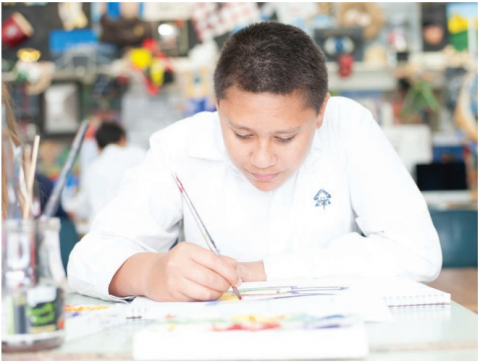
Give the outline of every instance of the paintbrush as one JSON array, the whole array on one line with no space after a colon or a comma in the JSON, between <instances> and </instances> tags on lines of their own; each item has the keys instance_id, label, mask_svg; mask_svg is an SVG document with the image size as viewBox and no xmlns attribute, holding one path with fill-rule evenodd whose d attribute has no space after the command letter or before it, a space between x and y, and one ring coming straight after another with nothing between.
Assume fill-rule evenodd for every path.
<instances>
[{"instance_id":1,"label":"paintbrush","mask_svg":"<svg viewBox=\"0 0 480 364\"><path fill-rule=\"evenodd\" d=\"M222 258L223 258L210 235L207 230L188 195L186 191L178 177L174 173L172 174L179 189L196 222L205 239L207 245L211 251L212 251ZM242 298L238 290L235 286L231 286L236 296L241 300Z\"/></svg>"},{"instance_id":2,"label":"paintbrush","mask_svg":"<svg viewBox=\"0 0 480 364\"><path fill-rule=\"evenodd\" d=\"M76 157L78 154L83 141L84 137L89 125L89 121L83 121L78 131L72 144L72 146L66 161L58 178L54 188L50 197L47 203L44 211L41 217L46 218L52 217L55 213L59 205L61 197L61 194L65 185L68 176L73 167Z\"/></svg>"},{"instance_id":3,"label":"paintbrush","mask_svg":"<svg viewBox=\"0 0 480 364\"><path fill-rule=\"evenodd\" d=\"M2 105L2 158L3 168L2 173L6 173L4 177L6 182L6 187L8 199L7 215L3 218L8 218L17 219L21 218L21 214L19 200L19 182L20 176L19 177L21 161L20 163L19 158L21 154L21 150L19 147L15 147L12 142L9 135L9 130L6 119L6 110L5 105Z\"/></svg>"},{"instance_id":4,"label":"paintbrush","mask_svg":"<svg viewBox=\"0 0 480 364\"><path fill-rule=\"evenodd\" d=\"M33 199L33 187L36 168L36 165L38 153L40 137L36 134L34 141L33 150L31 160L29 160L31 147L27 145L26 149L27 153L26 154L26 172L28 176L27 179L27 198L25 208L23 214L23 218L25 219L29 217L31 210L31 206Z\"/></svg>"}]
</instances>

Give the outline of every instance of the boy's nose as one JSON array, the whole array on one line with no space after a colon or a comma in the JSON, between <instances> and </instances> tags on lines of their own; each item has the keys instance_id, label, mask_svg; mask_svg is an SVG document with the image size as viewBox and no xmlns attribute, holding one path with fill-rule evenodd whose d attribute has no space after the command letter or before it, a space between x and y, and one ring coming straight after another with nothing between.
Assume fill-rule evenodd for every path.
<instances>
[{"instance_id":1,"label":"boy's nose","mask_svg":"<svg viewBox=\"0 0 480 364\"><path fill-rule=\"evenodd\" d=\"M260 169L265 169L272 166L276 164L277 159L275 154L271 147L270 147L269 143L258 143L257 147L256 147L251 156L251 164Z\"/></svg>"}]
</instances>

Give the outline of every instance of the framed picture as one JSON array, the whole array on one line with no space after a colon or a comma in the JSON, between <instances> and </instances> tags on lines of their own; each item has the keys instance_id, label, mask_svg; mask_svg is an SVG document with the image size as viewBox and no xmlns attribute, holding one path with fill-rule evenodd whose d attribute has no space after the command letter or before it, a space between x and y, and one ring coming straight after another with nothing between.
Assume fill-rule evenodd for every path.
<instances>
[{"instance_id":1,"label":"framed picture","mask_svg":"<svg viewBox=\"0 0 480 364\"><path fill-rule=\"evenodd\" d=\"M80 83L72 81L70 82L55 82L43 93L43 104L44 115L42 128L42 132L46 138L62 138L74 136L80 124L81 105L80 98Z\"/></svg>"},{"instance_id":2,"label":"framed picture","mask_svg":"<svg viewBox=\"0 0 480 364\"><path fill-rule=\"evenodd\" d=\"M158 41L161 50L170 56L174 56L187 55L189 48L189 42L188 25L186 21L159 21L157 24Z\"/></svg>"}]
</instances>

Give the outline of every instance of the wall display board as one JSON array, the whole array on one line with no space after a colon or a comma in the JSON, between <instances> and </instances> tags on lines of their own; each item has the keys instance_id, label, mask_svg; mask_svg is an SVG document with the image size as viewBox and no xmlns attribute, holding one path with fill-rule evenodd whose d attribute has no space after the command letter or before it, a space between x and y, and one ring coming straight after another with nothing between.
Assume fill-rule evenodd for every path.
<instances>
[{"instance_id":1,"label":"wall display board","mask_svg":"<svg viewBox=\"0 0 480 364\"><path fill-rule=\"evenodd\" d=\"M32 48L38 50L40 53L39 61L50 61L50 32L53 30L66 30L64 25L70 26L67 18L62 19L60 12L59 3L43 2L45 3L2 3L2 25L16 12L20 13L31 26L33 29L33 34L29 37L14 47L9 47L2 41L2 57L13 62L18 60L17 52L23 48ZM85 28L89 28L91 24L90 20L90 3L82 3L81 12L84 16L85 21L81 23Z\"/></svg>"},{"instance_id":2,"label":"wall display board","mask_svg":"<svg viewBox=\"0 0 480 364\"><path fill-rule=\"evenodd\" d=\"M61 82L54 83L44 92L44 106L45 114L42 131L48 136L53 137L60 137L73 136L76 132L80 124L80 87L78 83L74 82Z\"/></svg>"}]
</instances>

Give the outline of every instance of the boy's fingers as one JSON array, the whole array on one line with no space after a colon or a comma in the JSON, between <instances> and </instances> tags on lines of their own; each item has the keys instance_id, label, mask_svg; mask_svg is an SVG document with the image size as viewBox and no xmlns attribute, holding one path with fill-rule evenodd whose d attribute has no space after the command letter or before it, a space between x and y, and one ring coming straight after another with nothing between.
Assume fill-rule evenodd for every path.
<instances>
[{"instance_id":1,"label":"boy's fingers","mask_svg":"<svg viewBox=\"0 0 480 364\"><path fill-rule=\"evenodd\" d=\"M190 280L187 278L183 278L180 283L182 288L181 289L184 294L194 300L203 301L210 301L218 299L224 292L219 292L208 288L195 282Z\"/></svg>"},{"instance_id":2,"label":"boy's fingers","mask_svg":"<svg viewBox=\"0 0 480 364\"><path fill-rule=\"evenodd\" d=\"M174 302L193 302L198 301L190 297L184 293L182 292L176 292L169 301Z\"/></svg>"},{"instance_id":3,"label":"boy's fingers","mask_svg":"<svg viewBox=\"0 0 480 364\"><path fill-rule=\"evenodd\" d=\"M224 277L200 264L195 264L195 266L190 268L183 276L188 279L199 284L208 288L216 291L222 293L228 290L230 286L230 284Z\"/></svg>"},{"instance_id":4,"label":"boy's fingers","mask_svg":"<svg viewBox=\"0 0 480 364\"><path fill-rule=\"evenodd\" d=\"M223 277L232 285L237 286L241 285L241 280L236 268L229 263L222 257L218 256L214 253L210 251L198 251L198 254L192 255L191 257L194 261L219 274Z\"/></svg>"},{"instance_id":5,"label":"boy's fingers","mask_svg":"<svg viewBox=\"0 0 480 364\"><path fill-rule=\"evenodd\" d=\"M236 260L227 256L223 256L223 255L221 256L230 264L235 268L237 269L237 266L238 264Z\"/></svg>"}]
</instances>

